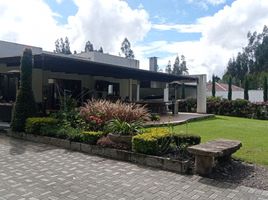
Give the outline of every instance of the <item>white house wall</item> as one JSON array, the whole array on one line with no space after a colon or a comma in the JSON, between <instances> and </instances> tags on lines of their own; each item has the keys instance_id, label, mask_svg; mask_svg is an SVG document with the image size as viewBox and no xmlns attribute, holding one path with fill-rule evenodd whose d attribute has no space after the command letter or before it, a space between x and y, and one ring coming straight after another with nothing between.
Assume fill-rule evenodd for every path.
<instances>
[{"instance_id":1,"label":"white house wall","mask_svg":"<svg viewBox=\"0 0 268 200\"><path fill-rule=\"evenodd\" d=\"M249 101L254 102L262 102L263 100L263 90L250 90L248 91L249 95ZM244 91L233 91L232 94L232 100L239 99L244 99ZM228 91L216 91L216 96L219 97L227 99L228 97ZM207 97L212 96L212 95L211 91L207 91Z\"/></svg>"}]
</instances>

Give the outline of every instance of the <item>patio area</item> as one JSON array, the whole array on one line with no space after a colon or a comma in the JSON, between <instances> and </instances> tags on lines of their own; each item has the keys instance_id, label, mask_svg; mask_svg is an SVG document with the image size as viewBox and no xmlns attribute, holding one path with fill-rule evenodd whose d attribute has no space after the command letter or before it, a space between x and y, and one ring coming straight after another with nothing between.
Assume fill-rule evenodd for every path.
<instances>
[{"instance_id":1,"label":"patio area","mask_svg":"<svg viewBox=\"0 0 268 200\"><path fill-rule=\"evenodd\" d=\"M148 127L160 126L171 125L169 124L176 125L183 124L187 122L198 120L202 120L210 118L212 118L215 116L212 114L205 114L191 113L187 113L181 112L176 115L170 114L160 115L160 120L158 121L150 121L146 123L147 128Z\"/></svg>"},{"instance_id":2,"label":"patio area","mask_svg":"<svg viewBox=\"0 0 268 200\"><path fill-rule=\"evenodd\" d=\"M30 199L34 200L43 199L57 200L64 199L68 200L79 199L83 200L90 199L119 199L123 200L130 199L136 200L141 199L196 199L200 200L213 199L268 199L268 191L227 183L216 181L198 176L187 176L141 166L125 162L117 161L58 148L48 145L10 138L0 134L0 177L2 181L0 183L0 199Z\"/></svg>"}]
</instances>

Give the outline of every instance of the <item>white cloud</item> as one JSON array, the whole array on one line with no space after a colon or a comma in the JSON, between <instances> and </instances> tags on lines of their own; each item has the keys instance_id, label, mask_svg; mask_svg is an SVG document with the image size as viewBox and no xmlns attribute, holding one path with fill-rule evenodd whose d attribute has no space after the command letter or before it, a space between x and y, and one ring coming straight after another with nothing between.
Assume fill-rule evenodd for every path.
<instances>
[{"instance_id":1,"label":"white cloud","mask_svg":"<svg viewBox=\"0 0 268 200\"><path fill-rule=\"evenodd\" d=\"M54 0L59 4L60 4L65 0Z\"/></svg>"},{"instance_id":2,"label":"white cloud","mask_svg":"<svg viewBox=\"0 0 268 200\"><path fill-rule=\"evenodd\" d=\"M209 9L207 8L211 5L214 6L226 3L226 0L188 0L188 3L192 3L197 5L205 9Z\"/></svg>"},{"instance_id":3,"label":"white cloud","mask_svg":"<svg viewBox=\"0 0 268 200\"><path fill-rule=\"evenodd\" d=\"M54 48L54 43L57 38L68 36L71 44L71 49L79 51L84 49L84 46L87 40L90 40L96 48L103 46L105 52L118 53L120 49L120 45L124 38L124 37L128 37L131 43L142 40L151 27L148 13L143 9L131 9L126 2L119 0L73 0L78 10L76 14L68 17L68 22L63 25L58 23L57 17L59 17L59 14L53 12L50 7L46 4L44 0L26 0L28 1L14 0L10 1L0 0L0 26L4 27L0 33L0 40L4 40L42 47L46 50L52 51Z\"/></svg>"},{"instance_id":4,"label":"white cloud","mask_svg":"<svg viewBox=\"0 0 268 200\"><path fill-rule=\"evenodd\" d=\"M165 66L170 58L173 63L177 54L185 54L190 73L194 74L197 73L207 73L209 79L213 73L221 76L223 74L229 59L234 56L247 44L247 40L246 36L248 31L256 31L261 32L263 27L268 21L268 0L237 0L230 6L225 6L223 9L211 16L198 19L196 24L184 25L179 24L175 25L153 25L153 28L160 30L177 30L179 33L184 32L196 32L200 31L202 35L199 41L177 42L169 42L161 41L155 42L145 47L137 48L141 51L152 53L156 53L160 51L167 52L174 55L174 57L159 58L159 65Z\"/></svg>"}]
</instances>

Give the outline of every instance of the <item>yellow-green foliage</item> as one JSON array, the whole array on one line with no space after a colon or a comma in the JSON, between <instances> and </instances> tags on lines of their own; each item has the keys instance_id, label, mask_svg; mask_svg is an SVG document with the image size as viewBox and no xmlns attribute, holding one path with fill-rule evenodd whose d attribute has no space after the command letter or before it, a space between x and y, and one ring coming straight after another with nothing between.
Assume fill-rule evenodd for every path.
<instances>
[{"instance_id":1,"label":"yellow-green foliage","mask_svg":"<svg viewBox=\"0 0 268 200\"><path fill-rule=\"evenodd\" d=\"M172 140L172 135L173 134L169 133L168 129L162 128L152 128L150 129L149 129L144 133L133 137L132 142L132 146L134 151L140 153L155 155L160 155L163 153L168 149L170 144Z\"/></svg>"},{"instance_id":2,"label":"yellow-green foliage","mask_svg":"<svg viewBox=\"0 0 268 200\"><path fill-rule=\"evenodd\" d=\"M90 144L94 144L95 145L100 138L105 135L104 133L100 131L96 132L92 131L85 131L81 133L82 141L84 143Z\"/></svg>"},{"instance_id":3,"label":"yellow-green foliage","mask_svg":"<svg viewBox=\"0 0 268 200\"><path fill-rule=\"evenodd\" d=\"M35 117L31 118L27 118L25 126L25 132L31 134L35 134L42 135L41 130L41 128L45 126L56 125L58 121L54 118L48 117Z\"/></svg>"}]
</instances>

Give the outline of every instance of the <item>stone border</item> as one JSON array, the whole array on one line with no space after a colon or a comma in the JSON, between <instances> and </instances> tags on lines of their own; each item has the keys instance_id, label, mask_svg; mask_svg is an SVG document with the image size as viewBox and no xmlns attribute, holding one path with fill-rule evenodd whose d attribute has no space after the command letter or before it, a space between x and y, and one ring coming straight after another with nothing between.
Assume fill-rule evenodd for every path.
<instances>
[{"instance_id":1,"label":"stone border","mask_svg":"<svg viewBox=\"0 0 268 200\"><path fill-rule=\"evenodd\" d=\"M130 162L151 167L157 168L169 171L180 173L187 173L189 169L190 165L190 161L183 161L175 160L168 158L161 157L148 155L117 149L110 148L106 148L96 145L91 145L83 143L75 142L71 142L68 140L50 137L23 133L7 132L6 135L12 137L26 140L34 142L47 144L70 150L77 151L85 153L92 154L108 158Z\"/></svg>"}]
</instances>

